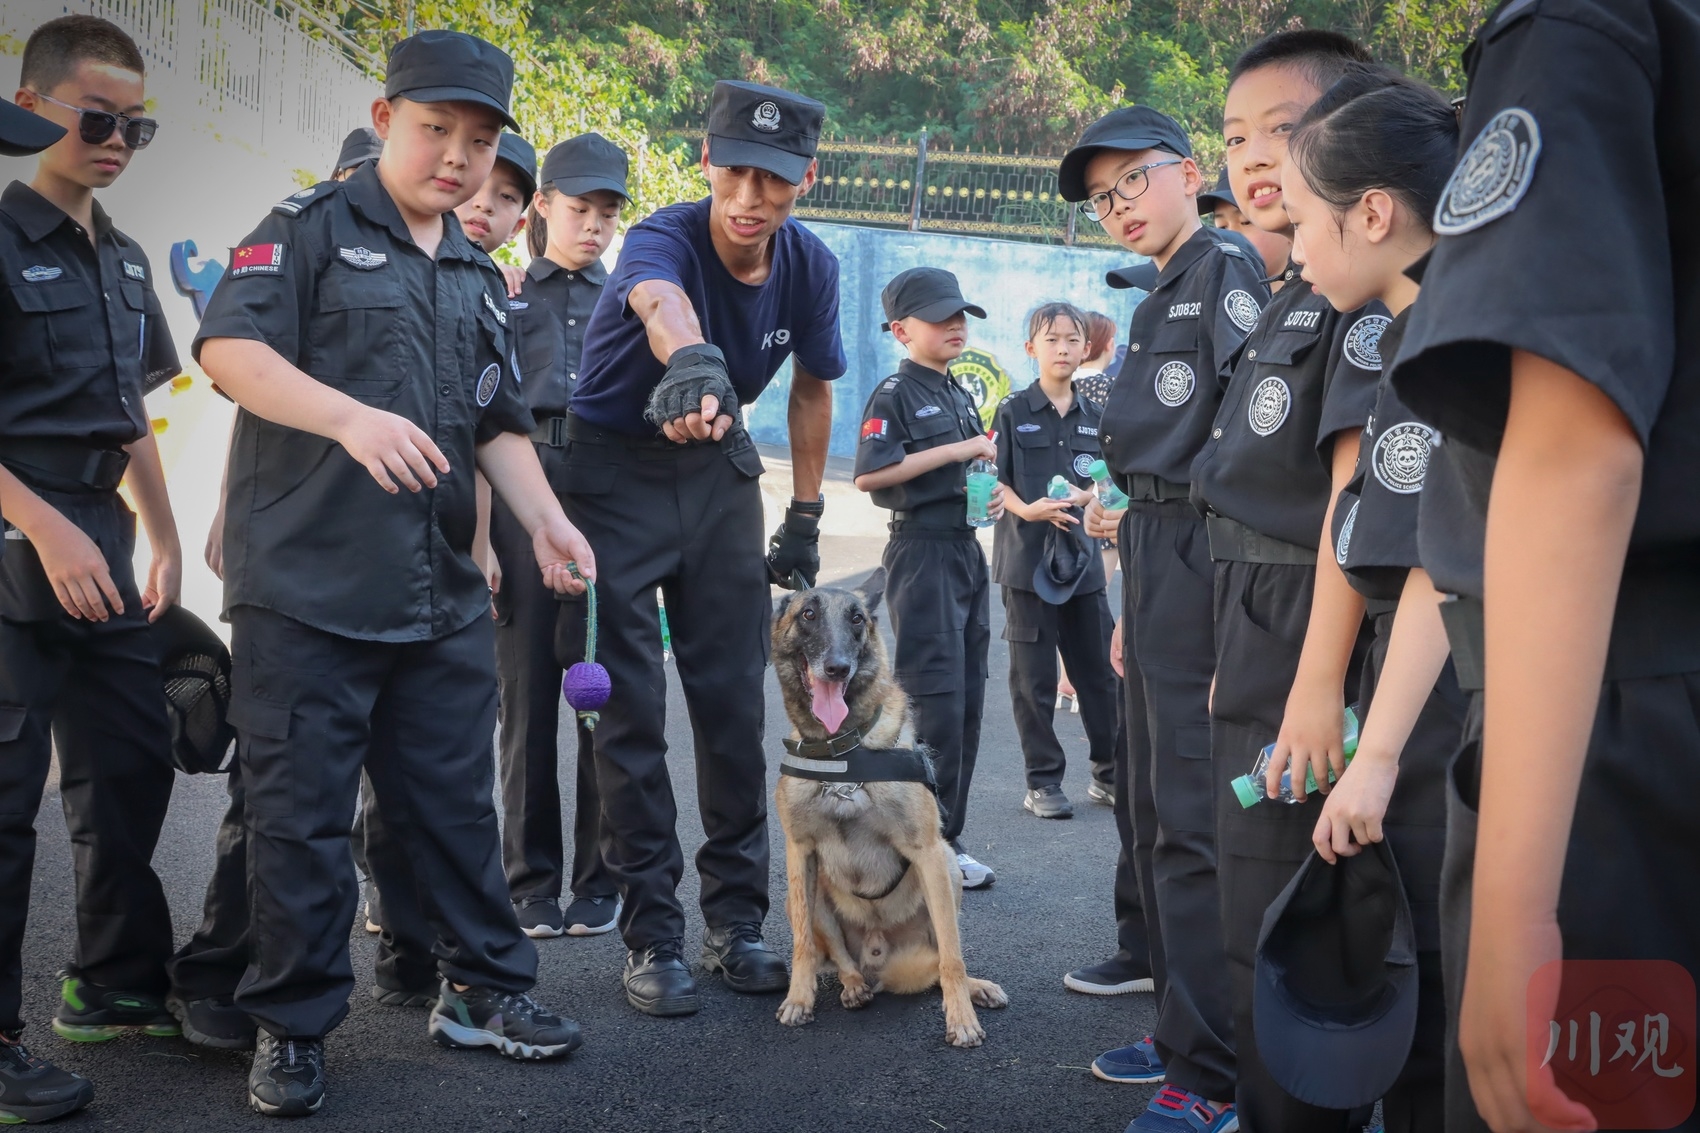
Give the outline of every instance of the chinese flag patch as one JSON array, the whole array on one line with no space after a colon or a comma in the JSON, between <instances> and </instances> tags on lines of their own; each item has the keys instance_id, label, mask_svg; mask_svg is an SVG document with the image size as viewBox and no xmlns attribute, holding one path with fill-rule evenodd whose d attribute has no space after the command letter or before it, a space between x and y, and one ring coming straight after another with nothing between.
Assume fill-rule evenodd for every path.
<instances>
[{"instance_id":1,"label":"chinese flag patch","mask_svg":"<svg viewBox=\"0 0 1700 1133\"><path fill-rule=\"evenodd\" d=\"M232 249L229 275L234 278L257 274L281 275L286 245L272 243L242 246Z\"/></svg>"},{"instance_id":2,"label":"chinese flag patch","mask_svg":"<svg viewBox=\"0 0 1700 1133\"><path fill-rule=\"evenodd\" d=\"M867 419L863 424L861 431L861 441L885 437L887 430L887 421L883 419Z\"/></svg>"}]
</instances>

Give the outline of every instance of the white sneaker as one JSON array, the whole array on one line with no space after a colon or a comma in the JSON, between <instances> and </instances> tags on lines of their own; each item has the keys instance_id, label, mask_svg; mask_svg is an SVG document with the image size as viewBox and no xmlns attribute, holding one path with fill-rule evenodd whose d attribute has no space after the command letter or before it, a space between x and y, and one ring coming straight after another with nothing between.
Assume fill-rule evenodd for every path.
<instances>
[{"instance_id":1,"label":"white sneaker","mask_svg":"<svg viewBox=\"0 0 1700 1133\"><path fill-rule=\"evenodd\" d=\"M977 889L990 886L995 880L995 874L992 869L977 860L969 854L959 852L956 856L958 866L963 875L963 889Z\"/></svg>"}]
</instances>

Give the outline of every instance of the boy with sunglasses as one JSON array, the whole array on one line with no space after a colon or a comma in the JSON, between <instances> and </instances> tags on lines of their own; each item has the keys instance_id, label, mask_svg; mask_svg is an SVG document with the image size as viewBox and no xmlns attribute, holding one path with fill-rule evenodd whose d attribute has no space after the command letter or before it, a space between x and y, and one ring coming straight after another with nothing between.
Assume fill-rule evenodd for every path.
<instances>
[{"instance_id":1,"label":"boy with sunglasses","mask_svg":"<svg viewBox=\"0 0 1700 1133\"><path fill-rule=\"evenodd\" d=\"M56 745L65 815L76 849L78 943L53 1028L72 1041L103 1041L131 1029L174 1035L177 1027L161 1003L172 942L169 908L151 864L174 778L158 653L149 626L178 601L180 542L143 397L181 370L142 249L114 227L93 196L114 182L156 127L142 112L144 62L134 43L113 24L89 16L68 16L39 27L26 44L17 104L67 132L42 154L32 183L13 182L0 196L0 475L6 554L0 561L0 1046L17 1055L23 936L33 862L35 819ZM44 1120L80 1108L93 1096L89 1083L27 1056L0 1059L0 1122ZM141 587L132 570L136 518L116 491L126 479L148 536L153 562Z\"/></svg>"}]
</instances>

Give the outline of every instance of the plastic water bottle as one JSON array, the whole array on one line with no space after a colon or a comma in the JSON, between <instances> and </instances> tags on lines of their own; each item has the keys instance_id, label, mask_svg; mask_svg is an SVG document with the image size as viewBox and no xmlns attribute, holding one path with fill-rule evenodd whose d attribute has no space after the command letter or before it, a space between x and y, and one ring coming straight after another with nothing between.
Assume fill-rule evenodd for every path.
<instances>
[{"instance_id":1,"label":"plastic water bottle","mask_svg":"<svg viewBox=\"0 0 1700 1133\"><path fill-rule=\"evenodd\" d=\"M983 458L977 458L968 464L965 487L967 516L969 526L980 528L993 526L996 521L991 515L991 498L997 486L998 469L994 461Z\"/></svg>"},{"instance_id":2,"label":"plastic water bottle","mask_svg":"<svg viewBox=\"0 0 1700 1133\"><path fill-rule=\"evenodd\" d=\"M1065 500L1069 498L1071 493L1071 487L1067 479L1060 474L1052 477L1047 489L1047 497L1054 500Z\"/></svg>"},{"instance_id":3,"label":"plastic water bottle","mask_svg":"<svg viewBox=\"0 0 1700 1133\"><path fill-rule=\"evenodd\" d=\"M1269 744L1262 749L1250 773L1233 780L1231 785L1241 805L1248 808L1269 797L1266 785L1266 772L1273 754L1274 744ZM1345 709L1343 728L1343 751L1348 766L1357 751L1359 730L1356 706L1349 706ZM1280 777L1279 801L1290 804L1297 804L1291 785L1290 766ZM1307 762L1306 769L1306 795L1315 793L1318 788L1313 769ZM1331 767L1328 776L1331 783L1336 779Z\"/></svg>"},{"instance_id":4,"label":"plastic water bottle","mask_svg":"<svg viewBox=\"0 0 1700 1133\"><path fill-rule=\"evenodd\" d=\"M1095 484L1096 494L1101 506L1106 510L1121 510L1127 508L1130 500L1116 485L1111 478L1105 461L1099 459L1090 465L1088 471Z\"/></svg>"}]
</instances>

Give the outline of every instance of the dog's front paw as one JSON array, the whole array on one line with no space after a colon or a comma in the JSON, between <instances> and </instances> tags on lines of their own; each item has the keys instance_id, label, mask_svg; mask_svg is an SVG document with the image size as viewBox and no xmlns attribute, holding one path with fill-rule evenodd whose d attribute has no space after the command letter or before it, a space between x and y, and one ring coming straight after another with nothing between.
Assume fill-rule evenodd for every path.
<instances>
[{"instance_id":1,"label":"dog's front paw","mask_svg":"<svg viewBox=\"0 0 1700 1133\"><path fill-rule=\"evenodd\" d=\"M971 1016L965 1021L951 1022L947 1020L946 1033L946 1041L952 1046L965 1049L979 1047L985 1039L985 1033L977 1018Z\"/></svg>"},{"instance_id":2,"label":"dog's front paw","mask_svg":"<svg viewBox=\"0 0 1700 1133\"><path fill-rule=\"evenodd\" d=\"M841 972L840 978L842 983L841 1002L846 1009L856 1009L866 1006L874 997L874 990L861 976L848 977Z\"/></svg>"},{"instance_id":3,"label":"dog's front paw","mask_svg":"<svg viewBox=\"0 0 1700 1133\"><path fill-rule=\"evenodd\" d=\"M814 1010L813 1003L805 1000L795 1000L787 998L781 1005L776 1014L778 1021L787 1026L794 1027L805 1025L814 1021Z\"/></svg>"},{"instance_id":4,"label":"dog's front paw","mask_svg":"<svg viewBox=\"0 0 1700 1133\"><path fill-rule=\"evenodd\" d=\"M994 1009L1006 1007L1009 1002L1009 997L999 985L988 980L970 979L970 996L974 1004L979 1007Z\"/></svg>"}]
</instances>

